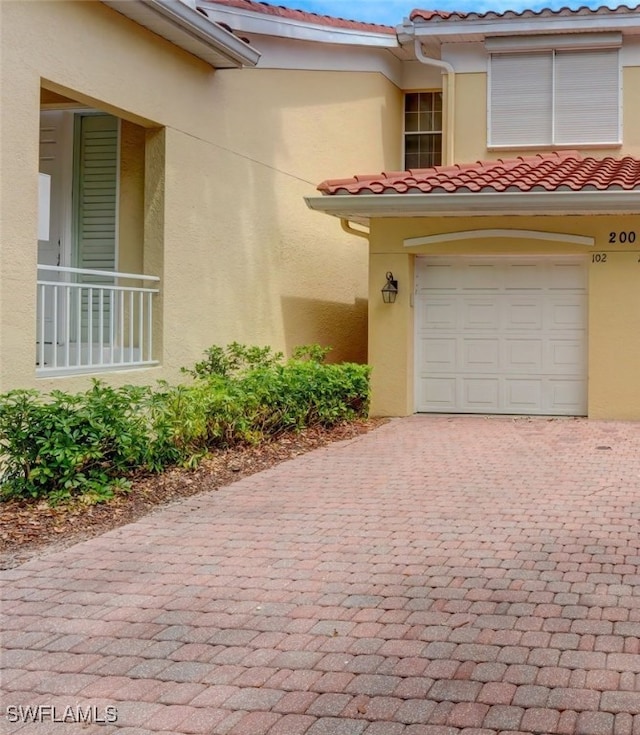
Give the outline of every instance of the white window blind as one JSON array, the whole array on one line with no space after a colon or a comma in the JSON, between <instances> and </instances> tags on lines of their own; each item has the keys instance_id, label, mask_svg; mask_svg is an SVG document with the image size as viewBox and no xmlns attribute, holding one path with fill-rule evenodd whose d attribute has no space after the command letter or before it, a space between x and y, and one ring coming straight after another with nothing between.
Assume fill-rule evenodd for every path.
<instances>
[{"instance_id":1,"label":"white window blind","mask_svg":"<svg viewBox=\"0 0 640 735\"><path fill-rule=\"evenodd\" d=\"M489 145L557 145L613 143L619 142L619 64L618 49L547 50L530 53L501 53L491 55L489 107Z\"/></svg>"},{"instance_id":2,"label":"white window blind","mask_svg":"<svg viewBox=\"0 0 640 735\"><path fill-rule=\"evenodd\" d=\"M510 53L493 55L491 59L491 95L490 104L491 126L491 143L499 145L528 145L545 144L550 141L552 133L552 96L553 58L549 52L538 52L530 54Z\"/></svg>"},{"instance_id":3,"label":"white window blind","mask_svg":"<svg viewBox=\"0 0 640 735\"><path fill-rule=\"evenodd\" d=\"M605 50L563 51L555 53L556 100L555 119L555 143L560 144L619 142L619 78L618 51L614 49Z\"/></svg>"}]
</instances>

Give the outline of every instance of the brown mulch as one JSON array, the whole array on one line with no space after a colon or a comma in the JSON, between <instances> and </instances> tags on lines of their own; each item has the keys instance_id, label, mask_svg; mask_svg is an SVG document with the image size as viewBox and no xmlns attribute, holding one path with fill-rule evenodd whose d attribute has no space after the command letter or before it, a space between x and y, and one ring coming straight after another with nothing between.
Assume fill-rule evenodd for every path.
<instances>
[{"instance_id":1,"label":"brown mulch","mask_svg":"<svg viewBox=\"0 0 640 735\"><path fill-rule=\"evenodd\" d=\"M371 419L364 421L345 423L329 429L314 427L294 433L288 433L270 442L257 446L240 447L213 452L195 470L175 468L161 474L141 476L134 480L131 490L101 504L87 505L78 500L52 507L44 501L13 500L0 503L0 569L12 568L50 551L59 550L136 520L157 507L203 492L218 489L235 481L332 442L354 438L383 424L385 419Z\"/></svg>"}]
</instances>

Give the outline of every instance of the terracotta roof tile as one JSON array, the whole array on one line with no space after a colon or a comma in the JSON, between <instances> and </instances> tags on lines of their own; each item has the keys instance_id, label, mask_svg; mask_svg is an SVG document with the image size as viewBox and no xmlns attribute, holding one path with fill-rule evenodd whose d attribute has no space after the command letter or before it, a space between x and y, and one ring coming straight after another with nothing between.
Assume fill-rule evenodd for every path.
<instances>
[{"instance_id":1,"label":"terracotta roof tile","mask_svg":"<svg viewBox=\"0 0 640 735\"><path fill-rule=\"evenodd\" d=\"M610 8L606 6L601 6L597 8L592 8L585 6L575 9L564 7L557 9L545 8L538 10L529 10L516 11L508 10L503 12L491 11L480 13L468 12L414 9L410 15L410 21L434 21L451 20L504 19L542 17L549 17L587 15L608 15L618 13L633 13L640 10L640 5L632 6L620 5L615 8Z\"/></svg>"},{"instance_id":2,"label":"terracotta roof tile","mask_svg":"<svg viewBox=\"0 0 640 735\"><path fill-rule=\"evenodd\" d=\"M309 12L252 0L213 0L216 4L288 19L330 27L350 29L395 35L395 28L391 26L362 22Z\"/></svg>"},{"instance_id":3,"label":"terracotta roof tile","mask_svg":"<svg viewBox=\"0 0 640 735\"><path fill-rule=\"evenodd\" d=\"M318 190L327 195L350 194L456 193L460 192L473 193L516 191L526 192L531 191L630 190L640 190L640 160L629 156L618 159L611 157L600 159L582 156L576 151L562 151L553 153L493 161L479 161L475 163L385 173L375 176L357 176L350 179L328 180L318 185Z\"/></svg>"}]
</instances>

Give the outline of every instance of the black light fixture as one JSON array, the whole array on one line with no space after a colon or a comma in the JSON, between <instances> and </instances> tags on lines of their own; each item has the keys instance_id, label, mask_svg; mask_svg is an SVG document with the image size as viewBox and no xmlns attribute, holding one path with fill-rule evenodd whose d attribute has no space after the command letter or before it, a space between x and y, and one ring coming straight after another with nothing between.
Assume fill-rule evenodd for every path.
<instances>
[{"instance_id":1,"label":"black light fixture","mask_svg":"<svg viewBox=\"0 0 640 735\"><path fill-rule=\"evenodd\" d=\"M394 279L392 271L390 271L386 273L386 283L381 290L384 303L395 303L398 292L398 281Z\"/></svg>"}]
</instances>

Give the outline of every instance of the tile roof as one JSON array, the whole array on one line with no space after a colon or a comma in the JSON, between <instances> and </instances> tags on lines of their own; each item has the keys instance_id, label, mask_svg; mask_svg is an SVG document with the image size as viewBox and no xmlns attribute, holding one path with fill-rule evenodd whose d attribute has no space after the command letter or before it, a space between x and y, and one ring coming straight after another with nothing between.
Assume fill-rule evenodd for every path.
<instances>
[{"instance_id":1,"label":"tile roof","mask_svg":"<svg viewBox=\"0 0 640 735\"><path fill-rule=\"evenodd\" d=\"M609 15L619 13L632 13L640 11L640 5L632 6L620 5L615 8L610 8L606 6L601 6L597 8L590 8L585 6L575 9L565 7L555 10L547 7L536 11L528 9L520 11L507 10L503 12L487 11L482 13L472 12L429 10L414 9L410 15L410 21L436 21L449 20L506 19L521 18L566 16L571 17L579 15Z\"/></svg>"},{"instance_id":2,"label":"tile roof","mask_svg":"<svg viewBox=\"0 0 640 735\"><path fill-rule=\"evenodd\" d=\"M633 190L640 190L640 160L629 156L618 159L611 157L600 159L582 156L576 151L563 151L553 153L493 161L479 161L474 163L361 176L345 179L323 181L317 189L327 195L344 194L467 193L491 193L511 191L529 192L536 191Z\"/></svg>"},{"instance_id":3,"label":"tile roof","mask_svg":"<svg viewBox=\"0 0 640 735\"><path fill-rule=\"evenodd\" d=\"M319 25L330 28L340 28L395 35L395 28L391 26L350 20L274 5L264 2L257 2L253 0L212 0L215 4L273 16L281 18Z\"/></svg>"}]
</instances>

